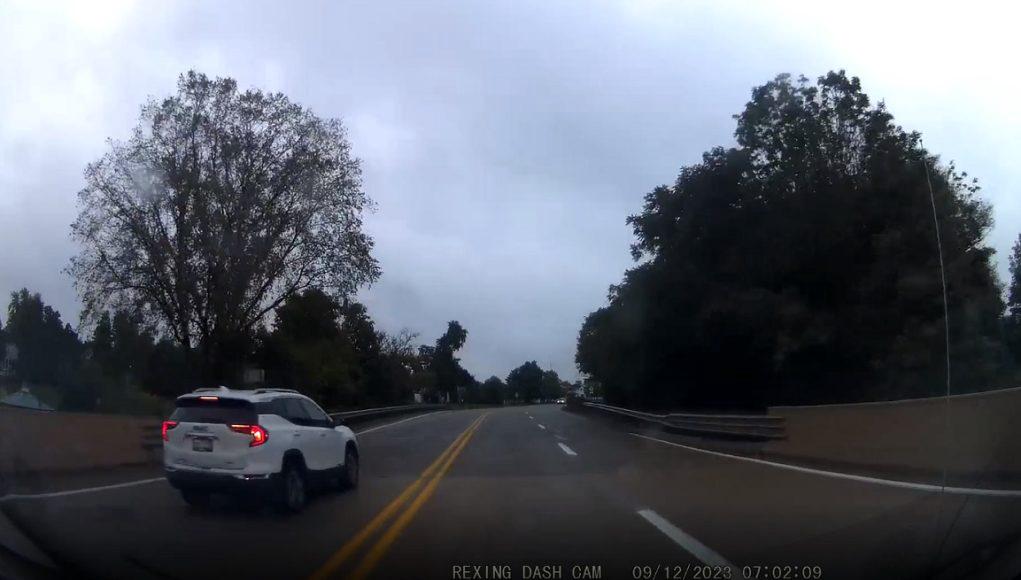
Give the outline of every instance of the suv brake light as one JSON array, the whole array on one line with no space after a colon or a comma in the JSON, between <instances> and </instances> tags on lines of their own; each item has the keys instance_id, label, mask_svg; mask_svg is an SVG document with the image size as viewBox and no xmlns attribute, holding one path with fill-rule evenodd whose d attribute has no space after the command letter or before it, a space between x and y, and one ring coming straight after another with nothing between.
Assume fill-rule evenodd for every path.
<instances>
[{"instance_id":1,"label":"suv brake light","mask_svg":"<svg viewBox=\"0 0 1021 580\"><path fill-rule=\"evenodd\" d=\"M232 424L229 426L232 431L239 433L251 435L250 447L260 446L266 442L268 438L268 431L260 425Z\"/></svg>"},{"instance_id":2,"label":"suv brake light","mask_svg":"<svg viewBox=\"0 0 1021 580\"><path fill-rule=\"evenodd\" d=\"M178 423L175 421L163 421L161 430L162 434L162 439L167 442L169 439L168 435L168 431L176 427Z\"/></svg>"}]
</instances>

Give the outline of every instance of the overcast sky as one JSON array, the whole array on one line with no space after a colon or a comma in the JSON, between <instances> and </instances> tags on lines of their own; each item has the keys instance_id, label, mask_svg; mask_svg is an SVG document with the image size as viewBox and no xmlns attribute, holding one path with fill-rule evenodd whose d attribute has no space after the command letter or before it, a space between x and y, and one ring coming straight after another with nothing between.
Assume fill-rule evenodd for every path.
<instances>
[{"instance_id":1,"label":"overcast sky","mask_svg":"<svg viewBox=\"0 0 1021 580\"><path fill-rule=\"evenodd\" d=\"M470 331L462 362L481 380L531 359L574 379L574 342L585 315L605 302L606 290L630 266L628 215L639 210L644 192L673 180L681 166L697 161L704 149L733 143L734 120L753 88L783 71L814 77L839 67L860 78L871 97L884 100L901 125L923 133L926 146L980 179L998 222L990 239L1002 263L1021 226L1021 126L1018 17L975 2L896 7L889 1L821 11L819 2L773 5L757 2L560 2L515 0L506 2L94 2L63 5L32 1L0 3L0 306L11 291L26 285L76 324L80 305L63 267L76 250L68 236L84 166L102 154L106 138L125 138L137 120L138 107L147 97L171 94L179 73L193 68L214 76L233 76L242 86L279 90L323 116L343 118L364 169L364 187L379 207L367 220L384 276L361 294L377 324L389 331L410 327L431 343L454 318Z\"/></svg>"}]
</instances>

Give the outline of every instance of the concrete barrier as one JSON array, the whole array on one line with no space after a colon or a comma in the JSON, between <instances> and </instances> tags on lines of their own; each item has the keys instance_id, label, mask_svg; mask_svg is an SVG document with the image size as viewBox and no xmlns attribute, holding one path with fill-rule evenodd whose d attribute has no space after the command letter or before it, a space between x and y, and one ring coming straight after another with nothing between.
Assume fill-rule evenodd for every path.
<instances>
[{"instance_id":1,"label":"concrete barrier","mask_svg":"<svg viewBox=\"0 0 1021 580\"><path fill-rule=\"evenodd\" d=\"M413 404L382 407L330 412L330 416L335 419L342 419L345 424L349 425L384 417L420 412L442 410L450 407L446 404L430 404L417 403Z\"/></svg>"},{"instance_id":2,"label":"concrete barrier","mask_svg":"<svg viewBox=\"0 0 1021 580\"><path fill-rule=\"evenodd\" d=\"M50 471L66 471L152 463L158 461L161 446L151 444L154 438L158 443L160 418L81 413L48 412L0 405L0 475Z\"/></svg>"},{"instance_id":3,"label":"concrete barrier","mask_svg":"<svg viewBox=\"0 0 1021 580\"><path fill-rule=\"evenodd\" d=\"M763 454L806 462L853 466L881 471L930 476L941 474L945 467L950 483L1021 482L1021 387L954 396L856 404L770 407L769 414L786 418L787 440L767 442L762 450Z\"/></svg>"}]
</instances>

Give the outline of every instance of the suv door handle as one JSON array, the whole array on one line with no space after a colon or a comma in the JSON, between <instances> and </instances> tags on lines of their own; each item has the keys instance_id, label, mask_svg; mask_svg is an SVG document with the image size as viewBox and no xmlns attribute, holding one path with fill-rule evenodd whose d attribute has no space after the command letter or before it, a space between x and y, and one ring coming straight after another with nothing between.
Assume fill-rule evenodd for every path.
<instances>
[{"instance_id":1,"label":"suv door handle","mask_svg":"<svg viewBox=\"0 0 1021 580\"><path fill-rule=\"evenodd\" d=\"M294 433L294 438L296 438L301 437L301 433Z\"/></svg>"}]
</instances>

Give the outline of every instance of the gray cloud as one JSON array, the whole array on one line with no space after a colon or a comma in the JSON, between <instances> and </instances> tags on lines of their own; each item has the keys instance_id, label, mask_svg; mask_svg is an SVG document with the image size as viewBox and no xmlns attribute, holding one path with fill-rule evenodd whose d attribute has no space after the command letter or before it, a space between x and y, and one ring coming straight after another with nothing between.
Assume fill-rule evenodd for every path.
<instances>
[{"instance_id":1,"label":"gray cloud","mask_svg":"<svg viewBox=\"0 0 1021 580\"><path fill-rule=\"evenodd\" d=\"M0 293L24 286L40 291L72 321L79 308L70 280L60 271L75 250L66 236L85 164L102 154L106 137L125 138L145 97L172 92L177 74L189 68L236 77L241 85L280 90L325 116L343 117L365 169L365 187L379 207L367 220L385 274L361 295L377 322L388 331L407 326L431 342L452 318L460 320L471 333L462 359L481 380L532 359L574 378L573 345L584 315L604 303L606 290L629 267L627 215L640 209L643 194L658 184L672 181L678 169L712 146L732 142L733 119L755 86L784 71L815 76L831 68L847 68L908 127L925 132L927 145L982 179L1000 222L991 240L1003 255L1020 226L1021 204L1010 197L1021 181L1016 167L1018 116L1008 97L1017 94L1017 81L992 75L1013 54L1004 35L975 33L960 45L930 47L932 59L954 59L965 80L948 88L945 71L917 58L915 44L931 39L919 30L957 30L960 15L920 25L917 15L894 11L890 27L900 36L860 43L861 22L808 8L687 5L645 1L619 3L328 3L193 3L162 7L118 3L44 9L19 3L0 8L0 45L9 56L0 66L7 84L0 98Z\"/></svg>"}]
</instances>

